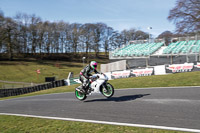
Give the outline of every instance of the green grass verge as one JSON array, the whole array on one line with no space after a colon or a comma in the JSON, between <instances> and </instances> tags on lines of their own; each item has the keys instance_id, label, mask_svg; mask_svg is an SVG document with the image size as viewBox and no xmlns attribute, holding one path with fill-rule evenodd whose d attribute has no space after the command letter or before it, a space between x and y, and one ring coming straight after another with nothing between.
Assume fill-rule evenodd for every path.
<instances>
[{"instance_id":1,"label":"green grass verge","mask_svg":"<svg viewBox=\"0 0 200 133\"><path fill-rule=\"evenodd\" d=\"M199 83L200 75L200 71L196 71L198 72L193 72L181 73L165 75L156 75L144 77L136 77L120 79L110 80L109 82L113 85L115 89L126 88L138 88L157 87L168 87L187 86L200 86L200 81ZM58 93L67 92L71 92L79 85L73 85L71 86L67 86L59 87L51 89L45 90L40 91L22 95L9 97L1 98L0 99L1 100L13 98L28 96L40 95L45 94Z\"/></svg>"},{"instance_id":2,"label":"green grass verge","mask_svg":"<svg viewBox=\"0 0 200 133\"><path fill-rule=\"evenodd\" d=\"M157 75L142 77L127 78L121 79L111 80L110 83L114 85L115 88L138 88L155 87L168 87L185 86L200 86L200 80L199 82L200 76L200 71L195 71L197 72L192 72L180 73L164 75Z\"/></svg>"},{"instance_id":3,"label":"green grass verge","mask_svg":"<svg viewBox=\"0 0 200 133\"><path fill-rule=\"evenodd\" d=\"M69 72L73 72L75 76L78 75L85 65L88 65L85 63L83 67L83 64L83 63L72 62L62 61L44 61L46 60L39 61L35 60L32 60L28 61L0 61L0 80L9 81L21 82L32 83L44 83L45 81L45 77L54 77L57 79L55 80L66 79L68 76ZM0 88L15 88L19 87L28 86L23 84L5 83L1 83L0 81ZM99 70L101 62L102 63L107 63L108 61L108 59L94 59L99 63L98 68ZM40 69L41 74L38 74L37 75L36 70Z\"/></svg>"},{"instance_id":4,"label":"green grass verge","mask_svg":"<svg viewBox=\"0 0 200 133\"><path fill-rule=\"evenodd\" d=\"M65 121L59 120L55 120L36 118L25 117L13 116L8 116L0 115L0 124L1 122L0 128L0 132L3 133L182 133L184 132L174 131L162 130L156 129L142 128L123 126L110 125L102 124L98 124L81 122Z\"/></svg>"},{"instance_id":5,"label":"green grass verge","mask_svg":"<svg viewBox=\"0 0 200 133\"><path fill-rule=\"evenodd\" d=\"M73 72L75 75L78 74L83 67L83 64L81 63L72 62L58 61L29 61L31 62L25 61L0 61L0 80L10 81L25 82L32 83L30 82L37 83L44 83L45 81L45 77L56 77L57 80L65 78L67 78L69 72ZM41 74L38 74L37 75L36 70L40 69ZM1 88L1 84L0 86Z\"/></svg>"}]
</instances>

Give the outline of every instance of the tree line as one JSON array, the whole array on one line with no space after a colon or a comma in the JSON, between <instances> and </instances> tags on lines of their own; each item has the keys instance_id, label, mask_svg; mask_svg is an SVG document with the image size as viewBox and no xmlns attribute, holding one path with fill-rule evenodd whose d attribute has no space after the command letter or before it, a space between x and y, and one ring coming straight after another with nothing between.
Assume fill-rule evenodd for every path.
<instances>
[{"instance_id":1,"label":"tree line","mask_svg":"<svg viewBox=\"0 0 200 133\"><path fill-rule=\"evenodd\" d=\"M125 44L130 40L139 40L148 38L148 33L142 32L144 31L134 29L126 30L119 32L108 26L104 23L87 23L83 24L77 23L68 23L63 21L55 22L44 21L39 17L33 14L29 15L25 13L18 13L14 18L5 17L2 11L0 14L0 53L7 53L9 59L12 60L14 53L21 53L40 54L44 53L48 54L57 53L73 53L75 54L81 52L85 52L87 57L88 52L95 52L97 56L99 52L105 52L106 55L108 55L108 51L115 48L120 47Z\"/></svg>"},{"instance_id":2,"label":"tree line","mask_svg":"<svg viewBox=\"0 0 200 133\"><path fill-rule=\"evenodd\" d=\"M2 11L0 9L0 54L5 52L11 61L14 53L21 54L19 53L30 54L39 54L46 53L44 54L61 53L74 53L85 52L87 57L88 52L95 52L97 56L99 52L102 51L107 55L109 50L112 50L122 46L131 40L141 40L148 39L149 35L143 31L135 29L124 30L120 32L115 30L104 23L87 23L83 24L77 23L70 23L62 21L56 22L44 21L39 17L33 14L29 15L25 13L17 13L15 17L5 17ZM165 31L157 37L168 38L175 36L182 36L190 34L200 34L200 0L177 0L175 6L169 11L169 15L167 19L172 22L176 25L176 32Z\"/></svg>"},{"instance_id":3,"label":"tree line","mask_svg":"<svg viewBox=\"0 0 200 133\"><path fill-rule=\"evenodd\" d=\"M165 38L165 43L169 44L169 43L174 40L170 40L174 37L184 37L191 36L200 35L200 0L177 0L174 7L169 11L169 15L167 18L169 21L174 23L176 27L176 29L174 33L170 31L165 31L158 36L158 38Z\"/></svg>"}]
</instances>

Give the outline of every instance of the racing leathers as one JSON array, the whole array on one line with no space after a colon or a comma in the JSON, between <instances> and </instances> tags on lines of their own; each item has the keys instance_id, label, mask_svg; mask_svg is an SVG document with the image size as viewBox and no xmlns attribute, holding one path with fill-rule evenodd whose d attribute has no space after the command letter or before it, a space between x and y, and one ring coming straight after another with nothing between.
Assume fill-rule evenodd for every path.
<instances>
[{"instance_id":1,"label":"racing leathers","mask_svg":"<svg viewBox=\"0 0 200 133\"><path fill-rule=\"evenodd\" d=\"M88 64L85 68L81 70L79 78L82 83L82 87L83 91L87 92L86 91L88 90L86 90L90 84L89 79L91 75L92 77L91 73L93 72L97 74L99 73L97 70L90 67L90 64Z\"/></svg>"}]
</instances>

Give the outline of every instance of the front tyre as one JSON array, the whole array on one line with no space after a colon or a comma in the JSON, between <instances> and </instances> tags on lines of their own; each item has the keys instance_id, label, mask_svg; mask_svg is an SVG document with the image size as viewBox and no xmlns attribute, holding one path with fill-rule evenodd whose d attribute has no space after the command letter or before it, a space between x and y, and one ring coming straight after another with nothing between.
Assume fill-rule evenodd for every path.
<instances>
[{"instance_id":1,"label":"front tyre","mask_svg":"<svg viewBox=\"0 0 200 133\"><path fill-rule=\"evenodd\" d=\"M101 93L107 98L109 98L113 96L114 94L114 88L110 83L106 83L106 89L103 85L102 88Z\"/></svg>"},{"instance_id":2,"label":"front tyre","mask_svg":"<svg viewBox=\"0 0 200 133\"><path fill-rule=\"evenodd\" d=\"M87 98L86 94L79 91L75 90L75 95L78 100L82 101L86 99Z\"/></svg>"}]
</instances>

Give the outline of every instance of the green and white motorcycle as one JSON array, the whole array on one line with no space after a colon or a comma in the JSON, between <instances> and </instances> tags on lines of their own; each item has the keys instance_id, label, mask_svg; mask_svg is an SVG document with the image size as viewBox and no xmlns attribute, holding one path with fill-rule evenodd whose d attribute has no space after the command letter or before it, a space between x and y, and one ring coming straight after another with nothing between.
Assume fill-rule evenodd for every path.
<instances>
[{"instance_id":1,"label":"green and white motorcycle","mask_svg":"<svg viewBox=\"0 0 200 133\"><path fill-rule=\"evenodd\" d=\"M109 98L113 96L114 92L114 88L111 84L106 81L108 81L108 77L104 74L95 74L90 77L90 84L88 88L86 88L86 92L83 92L81 88L83 86L81 85L75 89L75 95L78 100L82 101L86 99L88 95L92 94L93 93L99 93L103 94L106 98Z\"/></svg>"}]
</instances>

